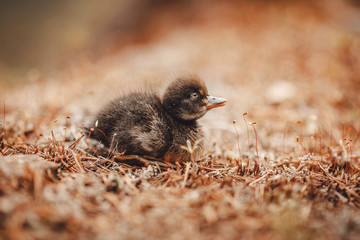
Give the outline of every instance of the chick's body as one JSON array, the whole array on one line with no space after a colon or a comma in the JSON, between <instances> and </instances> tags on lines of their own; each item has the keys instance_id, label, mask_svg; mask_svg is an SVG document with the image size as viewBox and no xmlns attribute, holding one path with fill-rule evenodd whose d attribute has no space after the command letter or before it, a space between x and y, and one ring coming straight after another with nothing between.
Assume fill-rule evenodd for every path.
<instances>
[{"instance_id":1,"label":"chick's body","mask_svg":"<svg viewBox=\"0 0 360 240\"><path fill-rule=\"evenodd\" d=\"M203 135L198 125L196 120L205 114L208 109L209 102L208 98L216 98L208 96L206 87L201 81L193 77L194 78L179 79L169 86L162 98L154 93L133 93L118 98L113 101L97 114L97 125L91 135L92 138L102 142L105 146L114 148L125 154L133 154L137 155L150 156L172 162L177 161L189 161L191 158L191 154L180 146L186 146L187 139L193 144L197 141L201 142L197 150L201 149L203 139ZM227 101L222 98L223 102L214 104L222 105Z\"/></svg>"}]
</instances>

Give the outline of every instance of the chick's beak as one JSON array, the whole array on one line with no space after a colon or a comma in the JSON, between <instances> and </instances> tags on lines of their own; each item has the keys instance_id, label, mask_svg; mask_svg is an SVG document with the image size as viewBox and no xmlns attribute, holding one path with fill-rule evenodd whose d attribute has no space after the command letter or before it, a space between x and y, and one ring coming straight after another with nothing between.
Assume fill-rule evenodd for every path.
<instances>
[{"instance_id":1,"label":"chick's beak","mask_svg":"<svg viewBox=\"0 0 360 240\"><path fill-rule=\"evenodd\" d=\"M206 109L208 110L219 107L224 106L226 104L227 100L223 98L215 97L211 96L207 96L208 104L206 105Z\"/></svg>"}]
</instances>

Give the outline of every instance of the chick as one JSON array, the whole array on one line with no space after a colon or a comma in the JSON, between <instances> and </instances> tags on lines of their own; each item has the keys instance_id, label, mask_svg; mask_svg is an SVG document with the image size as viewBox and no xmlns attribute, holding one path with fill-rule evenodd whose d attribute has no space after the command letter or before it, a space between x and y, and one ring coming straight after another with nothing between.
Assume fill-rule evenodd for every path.
<instances>
[{"instance_id":1,"label":"chick","mask_svg":"<svg viewBox=\"0 0 360 240\"><path fill-rule=\"evenodd\" d=\"M167 162L186 161L191 160L192 154L199 154L202 148L203 142L203 134L197 122L198 119L205 115L208 110L225 105L226 99L209 96L208 91L204 83L198 77L191 75L180 77L168 86L162 97L154 93L145 93L135 92L118 98L111 102L97 114L96 119L97 124L93 132L90 133L90 137L101 142L106 146L115 148L119 152L123 152L128 155L150 156ZM199 147L192 153L181 146L187 146L187 139L193 145L197 142Z\"/></svg>"}]
</instances>

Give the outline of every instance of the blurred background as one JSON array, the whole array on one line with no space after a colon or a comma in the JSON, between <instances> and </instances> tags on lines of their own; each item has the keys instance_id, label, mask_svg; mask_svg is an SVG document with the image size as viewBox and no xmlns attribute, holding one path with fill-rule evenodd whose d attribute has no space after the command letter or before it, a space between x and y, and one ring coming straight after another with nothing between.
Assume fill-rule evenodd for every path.
<instances>
[{"instance_id":1,"label":"blurred background","mask_svg":"<svg viewBox=\"0 0 360 240\"><path fill-rule=\"evenodd\" d=\"M202 18L219 5L215 2L181 0L175 1L153 0L154 1L124 0L120 1L110 0L103 2L92 0L66 1L54 1L38 0L31 2L21 2L1 1L0 6L0 27L1 31L0 38L1 43L0 50L0 65L1 81L22 80L28 76L39 74L45 75L66 67L78 59L78 55L95 60L108 54L114 54L128 45L135 44L146 44L163 34L175 31L179 25L184 26L200 22ZM214 13L214 17L224 20L226 16L221 16ZM227 7L232 4L228 3L220 4ZM208 20L217 22L217 19Z\"/></svg>"},{"instance_id":2,"label":"blurred background","mask_svg":"<svg viewBox=\"0 0 360 240\"><path fill-rule=\"evenodd\" d=\"M185 0L171 1L162 0L142 1L137 0L109 1L84 0L72 1L68 0L58 1L37 0L29 2L0 1L0 94L6 102L7 120L13 115L14 119L51 119L60 114L67 114L77 121L87 121L87 117L117 95L132 89L145 88L157 89L179 73L190 72L198 74L207 84L211 94L229 99L228 106L211 112L203 120L204 124L216 132L229 132L231 141L235 141L232 123L233 119L242 120L243 112L249 112L249 120L257 121L259 128L264 130L263 135L282 141L285 130L298 134L298 122L302 123L303 134L311 136L320 131L330 136L334 128L338 128L341 137L342 124L346 123L354 129L360 128L358 121L360 117L358 92L360 84L360 2L356 0L306 1L274 0L270 1L260 0L226 1ZM290 146L296 146L295 137L291 137ZM228 139L222 135L213 139ZM241 132L247 131L243 125ZM30 127L24 122L24 128Z\"/></svg>"},{"instance_id":3,"label":"blurred background","mask_svg":"<svg viewBox=\"0 0 360 240\"><path fill-rule=\"evenodd\" d=\"M317 34L309 23L309 19L324 24L335 25L346 32L339 32L334 40L345 47L351 47L352 41L351 37L347 36L347 32L359 34L360 28L359 1L355 0L342 1L338 0L326 1L303 1L299 3L285 0L225 1L211 1L179 0L175 1L155 0L150 1L128 0L117 1L111 0L101 2L94 0L80 0L75 2L70 0L56 1L37 0L28 2L0 1L0 67L1 81L24 80L27 76L48 74L68 66L80 55L95 60L108 54L114 54L130 44L148 44L165 34L169 34L183 27L201 28L195 31L205 31L200 27L225 28L239 32L240 42L244 39L250 41L257 39L260 48L262 41L284 41L281 36L277 36L276 32L285 27L290 27L293 31L284 34L291 35L295 38L309 39L308 34ZM312 46L307 46L308 42L304 41L293 47L304 54ZM307 25L300 29L296 29L300 24Z\"/></svg>"}]
</instances>

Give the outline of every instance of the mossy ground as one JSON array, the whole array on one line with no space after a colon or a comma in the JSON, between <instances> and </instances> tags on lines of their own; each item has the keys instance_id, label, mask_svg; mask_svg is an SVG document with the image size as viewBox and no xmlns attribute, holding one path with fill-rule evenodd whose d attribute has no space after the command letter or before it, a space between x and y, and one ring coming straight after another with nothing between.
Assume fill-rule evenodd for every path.
<instances>
[{"instance_id":1,"label":"mossy ground","mask_svg":"<svg viewBox=\"0 0 360 240\"><path fill-rule=\"evenodd\" d=\"M293 4L281 1L264 5L255 2L237 5L221 4L215 8L203 8L201 4L193 6L204 10L190 23L183 24L178 15L168 22L161 21L168 15L159 16L149 28L155 30L157 25L162 30L154 33L149 40L141 44L127 46L95 61L86 55L82 56L55 77L40 77L16 86L2 88L2 126L0 145L1 156L0 169L0 232L4 239L264 239L358 239L360 235L360 142L360 117L358 92L360 84L360 38L353 30L352 22L338 20L345 19L358 9L339 3L325 5ZM229 99L227 106L212 110L201 121L207 136L206 155L192 162L171 167L138 159L139 166L133 166L120 157L112 155L82 135L83 124L89 124L94 113L110 99L134 89L159 89L166 84L166 80L185 71L198 74L207 84L210 94ZM227 17L217 18L217 13L223 13Z\"/></svg>"}]
</instances>

